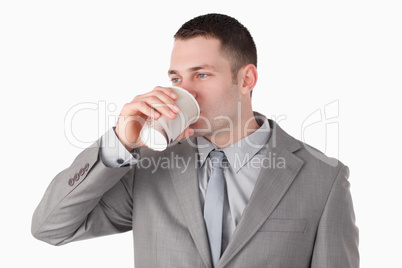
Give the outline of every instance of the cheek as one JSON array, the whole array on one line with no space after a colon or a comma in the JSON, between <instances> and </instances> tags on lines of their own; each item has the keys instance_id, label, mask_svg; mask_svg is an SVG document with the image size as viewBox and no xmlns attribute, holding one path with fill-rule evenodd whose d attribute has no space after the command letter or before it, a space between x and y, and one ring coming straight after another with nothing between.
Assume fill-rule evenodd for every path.
<instances>
[{"instance_id":1,"label":"cheek","mask_svg":"<svg viewBox=\"0 0 402 268\"><path fill-rule=\"evenodd\" d=\"M225 111L229 107L233 106L237 99L237 88L231 84L225 83L222 81L215 80L212 82L211 80L211 85L203 85L206 87L200 88L196 91L196 99L200 106L201 112L206 115L207 114L214 114L214 111Z\"/></svg>"}]
</instances>

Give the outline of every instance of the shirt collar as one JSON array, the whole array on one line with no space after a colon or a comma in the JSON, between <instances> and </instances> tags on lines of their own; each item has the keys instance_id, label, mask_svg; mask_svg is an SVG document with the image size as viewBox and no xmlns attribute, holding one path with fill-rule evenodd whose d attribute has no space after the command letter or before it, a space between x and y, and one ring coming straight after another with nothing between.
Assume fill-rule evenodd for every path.
<instances>
[{"instance_id":1,"label":"shirt collar","mask_svg":"<svg viewBox=\"0 0 402 268\"><path fill-rule=\"evenodd\" d=\"M236 173L257 153L261 150L263 146L267 144L270 136L271 132L268 120L264 115L254 112L255 119L260 126L256 131L235 143L227 147L221 149L225 154L231 166ZM206 159L211 151L214 149L218 149L215 145L203 137L197 137L198 150L200 166L204 164Z\"/></svg>"}]
</instances>

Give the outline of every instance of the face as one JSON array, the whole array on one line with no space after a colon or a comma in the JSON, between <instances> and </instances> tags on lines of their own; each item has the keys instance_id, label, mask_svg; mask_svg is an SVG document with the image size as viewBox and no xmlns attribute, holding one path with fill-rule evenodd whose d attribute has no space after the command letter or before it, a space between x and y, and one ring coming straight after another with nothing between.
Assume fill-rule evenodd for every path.
<instances>
[{"instance_id":1,"label":"face","mask_svg":"<svg viewBox=\"0 0 402 268\"><path fill-rule=\"evenodd\" d=\"M238 88L233 82L230 63L221 53L220 48L220 41L213 38L196 37L188 40L176 40L173 49L171 57L171 65L168 73L173 85L181 87L187 90L194 95L200 107L200 119L191 126L195 131L195 136L210 136L220 130L232 128L237 118L237 110L238 102L240 97Z\"/></svg>"}]
</instances>

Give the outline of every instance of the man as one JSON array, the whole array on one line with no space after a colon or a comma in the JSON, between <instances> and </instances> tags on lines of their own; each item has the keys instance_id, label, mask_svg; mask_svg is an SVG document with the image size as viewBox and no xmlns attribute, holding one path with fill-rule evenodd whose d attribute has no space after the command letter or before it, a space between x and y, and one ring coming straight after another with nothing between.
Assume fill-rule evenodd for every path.
<instances>
[{"instance_id":1,"label":"man","mask_svg":"<svg viewBox=\"0 0 402 268\"><path fill-rule=\"evenodd\" d=\"M194 95L200 106L200 119L184 131L175 143L163 152L155 152L144 147L138 135L145 118L164 115L173 119L180 110L176 105L177 95L169 88L157 87L150 92L137 96L122 109L117 125L92 146L83 151L68 168L57 175L51 183L33 216L32 232L35 237L54 245L61 245L73 241L133 230L136 267L359 267L358 236L348 182L348 168L338 161L336 166L328 158L287 134L274 122L252 110L251 93L257 82L257 55L254 41L246 28L233 18L218 14L210 14L191 19L176 32L169 73L173 85L184 88Z\"/></svg>"}]
</instances>

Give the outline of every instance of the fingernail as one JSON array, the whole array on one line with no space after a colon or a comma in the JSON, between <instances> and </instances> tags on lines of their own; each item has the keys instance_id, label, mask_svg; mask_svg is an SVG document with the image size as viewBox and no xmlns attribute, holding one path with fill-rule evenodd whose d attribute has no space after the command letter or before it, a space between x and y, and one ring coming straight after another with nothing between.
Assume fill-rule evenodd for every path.
<instances>
[{"instance_id":1,"label":"fingernail","mask_svg":"<svg viewBox=\"0 0 402 268\"><path fill-rule=\"evenodd\" d=\"M173 117L175 117L175 113L174 113L171 111L169 111L169 114Z\"/></svg>"},{"instance_id":2,"label":"fingernail","mask_svg":"<svg viewBox=\"0 0 402 268\"><path fill-rule=\"evenodd\" d=\"M177 98L178 97L176 93L172 93L170 94L172 98Z\"/></svg>"},{"instance_id":3,"label":"fingernail","mask_svg":"<svg viewBox=\"0 0 402 268\"><path fill-rule=\"evenodd\" d=\"M180 112L180 108L177 106L172 106L172 108L175 112L179 113Z\"/></svg>"}]
</instances>

